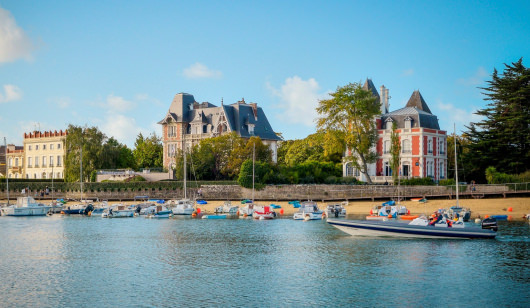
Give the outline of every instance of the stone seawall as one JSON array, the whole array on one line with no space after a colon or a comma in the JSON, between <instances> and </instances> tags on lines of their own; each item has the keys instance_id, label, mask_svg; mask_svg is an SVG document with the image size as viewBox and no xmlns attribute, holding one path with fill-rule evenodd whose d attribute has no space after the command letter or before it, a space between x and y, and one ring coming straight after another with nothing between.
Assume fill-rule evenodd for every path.
<instances>
[{"instance_id":1,"label":"stone seawall","mask_svg":"<svg viewBox=\"0 0 530 308\"><path fill-rule=\"evenodd\" d=\"M436 186L401 186L398 191L397 186L372 185L268 185L264 189L254 191L254 200L275 200L279 201L300 200L330 201L335 200L370 200L395 198L399 196L403 198L424 197L437 197L454 198L455 194L454 187ZM132 200L137 196L147 196L153 199L179 199L184 197L182 189L153 188L136 190L125 189L109 191L83 191L83 198L95 200ZM235 185L202 185L202 198L209 200L231 200L252 199L253 195L252 190ZM507 191L507 187L502 185L483 187L477 185L477 191L500 194ZM53 193L54 198L73 199L80 199L80 190L67 192L57 191ZM197 188L187 190L187 196L192 199L197 193ZM15 199L22 193L10 190L10 199ZM7 191L0 191L0 199L7 199ZM460 192L462 196L472 195L468 190ZM51 198L51 193L47 198Z\"/></svg>"}]
</instances>

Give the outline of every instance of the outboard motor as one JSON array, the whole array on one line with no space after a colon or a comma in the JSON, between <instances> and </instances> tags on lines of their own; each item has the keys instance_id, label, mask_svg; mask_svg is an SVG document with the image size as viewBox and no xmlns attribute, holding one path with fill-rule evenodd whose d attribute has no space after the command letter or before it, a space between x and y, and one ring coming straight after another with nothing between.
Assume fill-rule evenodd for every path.
<instances>
[{"instance_id":1,"label":"outboard motor","mask_svg":"<svg viewBox=\"0 0 530 308\"><path fill-rule=\"evenodd\" d=\"M140 214L141 210L142 209L140 205L139 204L136 208L136 213L139 214Z\"/></svg>"},{"instance_id":2,"label":"outboard motor","mask_svg":"<svg viewBox=\"0 0 530 308\"><path fill-rule=\"evenodd\" d=\"M498 229L497 220L494 218L487 218L483 220L482 225L482 229L490 229L496 232Z\"/></svg>"}]
</instances>

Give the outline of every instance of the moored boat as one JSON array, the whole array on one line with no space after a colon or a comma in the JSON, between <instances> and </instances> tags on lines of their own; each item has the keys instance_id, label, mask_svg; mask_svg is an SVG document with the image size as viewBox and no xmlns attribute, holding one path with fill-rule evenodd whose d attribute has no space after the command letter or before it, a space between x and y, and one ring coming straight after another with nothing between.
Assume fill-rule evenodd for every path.
<instances>
[{"instance_id":1,"label":"moored boat","mask_svg":"<svg viewBox=\"0 0 530 308\"><path fill-rule=\"evenodd\" d=\"M262 220L267 219L273 219L277 216L274 210L272 210L270 206L268 206L254 205L254 208L252 216L254 219L258 219Z\"/></svg>"},{"instance_id":2,"label":"moored boat","mask_svg":"<svg viewBox=\"0 0 530 308\"><path fill-rule=\"evenodd\" d=\"M33 197L28 196L24 197L18 197L16 203L8 206L1 208L2 215L9 216L43 216L47 215L51 208L52 207L39 203L37 203Z\"/></svg>"},{"instance_id":3,"label":"moored boat","mask_svg":"<svg viewBox=\"0 0 530 308\"><path fill-rule=\"evenodd\" d=\"M319 209L316 202L312 201L306 201L301 203L298 212L294 213L293 218L295 220L318 220L322 219L325 214L322 210Z\"/></svg>"},{"instance_id":4,"label":"moored boat","mask_svg":"<svg viewBox=\"0 0 530 308\"><path fill-rule=\"evenodd\" d=\"M345 207L348 203L346 200L345 202L328 204L326 208L326 216L329 217L345 217L346 215L346 211Z\"/></svg>"},{"instance_id":5,"label":"moored boat","mask_svg":"<svg viewBox=\"0 0 530 308\"><path fill-rule=\"evenodd\" d=\"M222 214L237 215L237 214L239 211L239 206L237 205L233 205L232 206L231 201L225 201L223 205L215 208L214 213L218 214Z\"/></svg>"}]
</instances>

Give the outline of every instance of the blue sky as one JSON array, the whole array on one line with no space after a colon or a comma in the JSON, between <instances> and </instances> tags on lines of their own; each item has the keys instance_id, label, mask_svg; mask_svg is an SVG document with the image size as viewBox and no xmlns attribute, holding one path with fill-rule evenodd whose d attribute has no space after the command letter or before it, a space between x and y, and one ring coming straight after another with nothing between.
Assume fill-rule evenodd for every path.
<instances>
[{"instance_id":1,"label":"blue sky","mask_svg":"<svg viewBox=\"0 0 530 308\"><path fill-rule=\"evenodd\" d=\"M46 130L65 129L68 124L96 126L108 136L132 147L138 133L161 135L161 127L156 123L164 117L175 94L181 92L192 93L197 101L230 104L243 98L263 108L274 130L282 133L285 139L300 139L315 131L315 108L318 102L339 86L371 78L377 87L383 84L390 89L390 111L404 107L414 90L419 89L433 113L437 115L442 129L452 131L453 121L460 132L470 121L480 120L472 113L486 105L480 90L495 68L502 71L504 63L516 62L522 56L526 66L530 66L530 2L524 1L50 1L0 0L0 137L6 136L9 143L22 144L22 135L35 129Z\"/></svg>"}]
</instances>

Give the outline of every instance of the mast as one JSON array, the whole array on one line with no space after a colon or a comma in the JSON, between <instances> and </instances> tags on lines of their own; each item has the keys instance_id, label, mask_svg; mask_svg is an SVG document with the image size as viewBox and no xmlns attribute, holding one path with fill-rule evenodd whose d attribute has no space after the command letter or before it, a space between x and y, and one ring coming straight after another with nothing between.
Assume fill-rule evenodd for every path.
<instances>
[{"instance_id":1,"label":"mast","mask_svg":"<svg viewBox=\"0 0 530 308\"><path fill-rule=\"evenodd\" d=\"M254 203L254 192L255 174L255 145L254 143L253 150L253 161L252 178L252 203Z\"/></svg>"},{"instance_id":2,"label":"mast","mask_svg":"<svg viewBox=\"0 0 530 308\"><path fill-rule=\"evenodd\" d=\"M187 199L187 184L186 180L187 176L186 161L186 145L184 141L184 146L183 157L184 155L183 177L184 195L184 199Z\"/></svg>"},{"instance_id":3,"label":"mast","mask_svg":"<svg viewBox=\"0 0 530 308\"><path fill-rule=\"evenodd\" d=\"M7 152L7 148L6 137L4 137L5 156L5 162L6 170L5 174L6 178L7 199L7 206L9 206L9 198L10 200L9 191L9 184L8 167L9 167L8 163Z\"/></svg>"},{"instance_id":4,"label":"mast","mask_svg":"<svg viewBox=\"0 0 530 308\"><path fill-rule=\"evenodd\" d=\"M456 135L456 127L454 123L454 143L455 161L455 169L456 187L456 206L459 206L459 187L458 176L457 157Z\"/></svg>"},{"instance_id":5,"label":"mast","mask_svg":"<svg viewBox=\"0 0 530 308\"><path fill-rule=\"evenodd\" d=\"M80 148L80 177L81 193L81 203L83 200L83 180L82 163L82 145Z\"/></svg>"}]
</instances>

